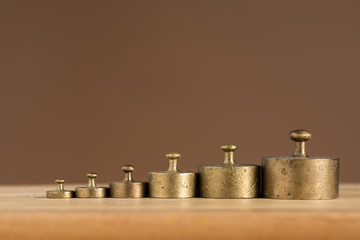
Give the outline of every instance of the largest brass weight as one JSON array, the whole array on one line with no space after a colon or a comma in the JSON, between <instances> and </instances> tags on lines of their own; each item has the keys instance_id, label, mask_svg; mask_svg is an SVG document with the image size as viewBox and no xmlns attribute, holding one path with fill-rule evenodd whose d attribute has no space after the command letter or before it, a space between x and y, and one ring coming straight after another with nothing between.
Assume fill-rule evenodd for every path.
<instances>
[{"instance_id":1,"label":"largest brass weight","mask_svg":"<svg viewBox=\"0 0 360 240\"><path fill-rule=\"evenodd\" d=\"M262 158L263 192L263 197L275 199L287 199L310 200L334 199L339 197L339 159L331 157L311 157L306 154L305 147L305 142L311 139L312 135L309 131L300 129L290 132L290 138L295 141L295 151L293 156L287 157L266 157Z\"/></svg>"}]
</instances>

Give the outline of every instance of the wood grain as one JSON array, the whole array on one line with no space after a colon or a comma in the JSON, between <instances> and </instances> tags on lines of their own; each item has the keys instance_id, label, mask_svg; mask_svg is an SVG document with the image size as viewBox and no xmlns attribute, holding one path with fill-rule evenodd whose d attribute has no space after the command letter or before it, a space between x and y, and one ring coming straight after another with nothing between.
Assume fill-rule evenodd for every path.
<instances>
[{"instance_id":1,"label":"wood grain","mask_svg":"<svg viewBox=\"0 0 360 240\"><path fill-rule=\"evenodd\" d=\"M54 185L30 186L0 186L0 239L126 239L220 239L360 239L360 184L346 185L341 185L340 192L341 196L338 200L306 201L258 199L239 200L197 199L176 200L172 199L48 199L44 198L46 190L54 189Z\"/></svg>"}]
</instances>

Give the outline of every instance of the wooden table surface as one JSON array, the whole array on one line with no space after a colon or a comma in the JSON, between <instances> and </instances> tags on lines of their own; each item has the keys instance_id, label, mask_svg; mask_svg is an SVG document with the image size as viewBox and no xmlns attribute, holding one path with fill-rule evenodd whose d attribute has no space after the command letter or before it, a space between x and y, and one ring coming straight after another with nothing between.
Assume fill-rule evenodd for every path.
<instances>
[{"instance_id":1,"label":"wooden table surface","mask_svg":"<svg viewBox=\"0 0 360 240\"><path fill-rule=\"evenodd\" d=\"M288 240L299 239L360 239L360 184L342 184L340 188L340 199L334 200L285 200L251 199L228 200L195 198L191 199L109 199L45 199L45 191L54 189L55 185L21 186L0 186L0 239L97 239L220 239L284 239ZM67 185L67 190L72 188L76 185Z\"/></svg>"}]
</instances>

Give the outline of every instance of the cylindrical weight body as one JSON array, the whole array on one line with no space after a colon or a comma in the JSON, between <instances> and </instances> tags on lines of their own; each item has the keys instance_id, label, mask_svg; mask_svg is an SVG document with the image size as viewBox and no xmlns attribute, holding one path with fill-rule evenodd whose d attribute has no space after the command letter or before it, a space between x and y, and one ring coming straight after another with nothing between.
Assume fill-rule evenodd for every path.
<instances>
[{"instance_id":1,"label":"cylindrical weight body","mask_svg":"<svg viewBox=\"0 0 360 240\"><path fill-rule=\"evenodd\" d=\"M262 158L263 192L263 197L267 198L280 199L318 200L323 199L334 199L339 197L339 158L319 157L266 157Z\"/></svg>"},{"instance_id":2,"label":"cylindrical weight body","mask_svg":"<svg viewBox=\"0 0 360 240\"><path fill-rule=\"evenodd\" d=\"M74 191L47 191L46 196L48 198L73 198L74 196Z\"/></svg>"},{"instance_id":3,"label":"cylindrical weight body","mask_svg":"<svg viewBox=\"0 0 360 240\"><path fill-rule=\"evenodd\" d=\"M260 175L259 166L255 165L229 165L224 164L220 165L203 165L199 166L199 189L200 197L207 198L230 198L228 199L237 198L254 198L259 197L260 185Z\"/></svg>"},{"instance_id":4,"label":"cylindrical weight body","mask_svg":"<svg viewBox=\"0 0 360 240\"><path fill-rule=\"evenodd\" d=\"M162 172L149 172L149 197L154 198L189 198L196 197L196 184L197 180L196 177L196 173L192 172L175 172L166 171Z\"/></svg>"},{"instance_id":5,"label":"cylindrical weight body","mask_svg":"<svg viewBox=\"0 0 360 240\"><path fill-rule=\"evenodd\" d=\"M75 190L75 194L77 198L104 198L108 196L108 188L104 187L97 187L93 188L85 187L77 187Z\"/></svg>"},{"instance_id":6,"label":"cylindrical weight body","mask_svg":"<svg viewBox=\"0 0 360 240\"><path fill-rule=\"evenodd\" d=\"M128 182L123 181L119 182L114 182L110 183L109 187L110 193L110 197L115 198L143 198L147 196L147 183L145 182L134 182L136 181Z\"/></svg>"}]
</instances>

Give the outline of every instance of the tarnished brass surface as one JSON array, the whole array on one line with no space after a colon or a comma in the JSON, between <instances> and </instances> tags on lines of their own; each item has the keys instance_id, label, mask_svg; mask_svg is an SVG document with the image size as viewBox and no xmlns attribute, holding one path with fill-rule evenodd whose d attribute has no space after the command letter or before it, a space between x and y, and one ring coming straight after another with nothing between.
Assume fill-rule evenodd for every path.
<instances>
[{"instance_id":1,"label":"tarnished brass surface","mask_svg":"<svg viewBox=\"0 0 360 240\"><path fill-rule=\"evenodd\" d=\"M56 180L55 183L57 184L57 188L56 190L48 191L46 193L46 197L49 198L73 198L74 196L74 191L69 190L65 190L64 187L64 180Z\"/></svg>"},{"instance_id":2,"label":"tarnished brass surface","mask_svg":"<svg viewBox=\"0 0 360 240\"><path fill-rule=\"evenodd\" d=\"M104 187L97 187L95 181L96 176L97 178L97 174L95 173L88 173L87 175L89 179L87 187L79 187L75 188L75 194L77 198L104 198L108 196L108 188Z\"/></svg>"},{"instance_id":3,"label":"tarnished brass surface","mask_svg":"<svg viewBox=\"0 0 360 240\"><path fill-rule=\"evenodd\" d=\"M339 159L330 157L310 157L306 155L305 146L305 142L311 139L311 134L309 131L300 129L290 132L290 138L295 141L295 152L293 156L287 157L266 157L262 158L263 192L263 197L267 198L282 199L299 199L310 200L333 199L338 198L339 194Z\"/></svg>"},{"instance_id":4,"label":"tarnished brass surface","mask_svg":"<svg viewBox=\"0 0 360 240\"><path fill-rule=\"evenodd\" d=\"M110 193L110 197L115 198L142 198L147 196L147 182L135 181L134 181L132 177L132 172L136 169L131 165L125 165L121 168L125 173L125 177L123 181L113 182L110 183L109 187Z\"/></svg>"},{"instance_id":5,"label":"tarnished brass surface","mask_svg":"<svg viewBox=\"0 0 360 240\"><path fill-rule=\"evenodd\" d=\"M178 170L177 165L177 161L181 155L177 153L170 153L165 156L169 159L169 168L167 171L151 172L149 174L149 197L156 198L191 198L196 196L196 173L192 172L182 172Z\"/></svg>"},{"instance_id":6,"label":"tarnished brass surface","mask_svg":"<svg viewBox=\"0 0 360 240\"><path fill-rule=\"evenodd\" d=\"M255 165L237 165L234 160L234 152L238 147L235 145L222 145L221 148L225 153L225 158L223 164L213 165L199 165L199 181L200 197L209 198L254 198L259 197L260 179L259 166Z\"/></svg>"}]
</instances>

